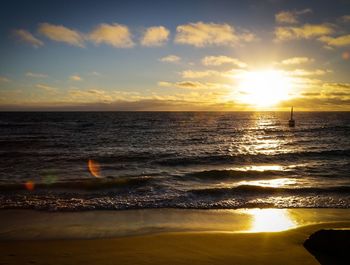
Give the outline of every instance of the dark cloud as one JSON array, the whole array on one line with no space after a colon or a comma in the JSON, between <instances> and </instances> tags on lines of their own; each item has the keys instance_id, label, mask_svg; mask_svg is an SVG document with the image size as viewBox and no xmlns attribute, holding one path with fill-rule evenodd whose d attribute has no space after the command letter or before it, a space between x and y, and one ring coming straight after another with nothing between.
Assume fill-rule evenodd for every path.
<instances>
[{"instance_id":1,"label":"dark cloud","mask_svg":"<svg viewBox=\"0 0 350 265\"><path fill-rule=\"evenodd\" d=\"M51 104L29 105L4 105L0 106L0 111L216 111L233 109L236 107L241 107L243 106L233 102L218 104L204 104L200 102L190 102L175 100L141 100L132 102L126 101L118 101L106 103L87 103L81 104L61 103Z\"/></svg>"},{"instance_id":2,"label":"dark cloud","mask_svg":"<svg viewBox=\"0 0 350 265\"><path fill-rule=\"evenodd\" d=\"M310 111L321 111L328 110L349 111L350 109L350 98L334 97L305 97L301 98L295 98L287 101L281 102L279 106L284 108L287 107L294 106L297 108Z\"/></svg>"}]
</instances>

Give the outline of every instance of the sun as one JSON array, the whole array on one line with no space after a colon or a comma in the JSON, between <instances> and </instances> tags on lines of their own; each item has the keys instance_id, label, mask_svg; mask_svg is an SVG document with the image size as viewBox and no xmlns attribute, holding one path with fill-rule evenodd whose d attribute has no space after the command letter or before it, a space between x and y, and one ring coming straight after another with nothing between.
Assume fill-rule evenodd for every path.
<instances>
[{"instance_id":1,"label":"sun","mask_svg":"<svg viewBox=\"0 0 350 265\"><path fill-rule=\"evenodd\" d=\"M283 71L272 69L267 69L269 70L251 71L245 72L238 76L238 84L239 92L238 99L243 103L259 107L266 107L275 105L280 102L284 100L288 99L290 91L292 87L292 82L291 78L286 75Z\"/></svg>"}]
</instances>

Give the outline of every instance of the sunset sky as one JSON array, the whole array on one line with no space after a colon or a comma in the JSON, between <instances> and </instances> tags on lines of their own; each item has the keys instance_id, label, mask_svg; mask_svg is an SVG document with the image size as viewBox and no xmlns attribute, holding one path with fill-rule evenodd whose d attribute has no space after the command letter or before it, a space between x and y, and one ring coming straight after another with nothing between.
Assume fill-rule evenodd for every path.
<instances>
[{"instance_id":1,"label":"sunset sky","mask_svg":"<svg viewBox=\"0 0 350 265\"><path fill-rule=\"evenodd\" d=\"M293 1L284 0L212 1L2 1L0 31L0 110L218 110L287 110L291 105L300 110L350 110L350 0L327 0Z\"/></svg>"}]
</instances>

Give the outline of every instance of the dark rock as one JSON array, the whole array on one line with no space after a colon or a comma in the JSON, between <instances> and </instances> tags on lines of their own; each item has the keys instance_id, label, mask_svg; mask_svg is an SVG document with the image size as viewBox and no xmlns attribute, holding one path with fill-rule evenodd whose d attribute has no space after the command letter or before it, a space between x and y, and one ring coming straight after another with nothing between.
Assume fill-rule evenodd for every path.
<instances>
[{"instance_id":1,"label":"dark rock","mask_svg":"<svg viewBox=\"0 0 350 265\"><path fill-rule=\"evenodd\" d=\"M320 230L311 235L304 243L304 247L323 265L350 265L350 230Z\"/></svg>"}]
</instances>

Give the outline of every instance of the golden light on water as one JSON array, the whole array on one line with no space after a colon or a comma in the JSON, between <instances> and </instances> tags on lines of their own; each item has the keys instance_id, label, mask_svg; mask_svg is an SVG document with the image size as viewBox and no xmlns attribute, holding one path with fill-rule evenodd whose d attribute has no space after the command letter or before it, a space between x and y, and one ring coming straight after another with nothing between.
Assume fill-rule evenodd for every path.
<instances>
[{"instance_id":1,"label":"golden light on water","mask_svg":"<svg viewBox=\"0 0 350 265\"><path fill-rule=\"evenodd\" d=\"M244 210L247 214L251 215L252 219L252 224L250 229L248 229L248 232L275 232L287 230L295 227L298 225L293 220L289 214L287 209L252 209L248 210Z\"/></svg>"},{"instance_id":2,"label":"golden light on water","mask_svg":"<svg viewBox=\"0 0 350 265\"><path fill-rule=\"evenodd\" d=\"M101 177L100 170L100 165L95 161L91 159L89 159L88 162L88 167L91 174L96 177L99 178Z\"/></svg>"},{"instance_id":3,"label":"golden light on water","mask_svg":"<svg viewBox=\"0 0 350 265\"><path fill-rule=\"evenodd\" d=\"M251 166L247 166L246 165L245 170L264 171L268 171L271 170L271 171L275 170L276 171L280 171L284 169L284 167L280 165L255 165Z\"/></svg>"},{"instance_id":4,"label":"golden light on water","mask_svg":"<svg viewBox=\"0 0 350 265\"><path fill-rule=\"evenodd\" d=\"M288 99L289 93L292 87L292 81L283 71L271 70L253 71L245 72L238 76L239 82L239 89L240 93L239 100L242 102L253 106L262 107L272 106L284 100Z\"/></svg>"},{"instance_id":5,"label":"golden light on water","mask_svg":"<svg viewBox=\"0 0 350 265\"><path fill-rule=\"evenodd\" d=\"M275 188L287 186L296 184L297 183L296 180L288 178L279 178L277 179L259 180L246 181L242 181L237 184L240 185L251 185L265 187L270 187Z\"/></svg>"}]
</instances>

